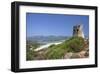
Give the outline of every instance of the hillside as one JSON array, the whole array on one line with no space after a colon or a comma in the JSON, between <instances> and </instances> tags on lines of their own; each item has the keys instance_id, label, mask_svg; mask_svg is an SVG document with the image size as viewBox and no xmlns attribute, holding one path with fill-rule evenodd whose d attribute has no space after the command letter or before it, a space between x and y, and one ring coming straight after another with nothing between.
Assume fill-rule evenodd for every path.
<instances>
[{"instance_id":1,"label":"hillside","mask_svg":"<svg viewBox=\"0 0 100 74\"><path fill-rule=\"evenodd\" d=\"M48 48L48 50L46 52L46 58L49 59L59 59L64 57L66 55L64 54L72 53L76 53L80 52L84 50L86 50L85 45L86 43L83 38L79 37L74 37L70 38L69 40L67 40L61 44L57 45L54 45ZM76 58L77 58L77 57L76 56Z\"/></svg>"},{"instance_id":2,"label":"hillside","mask_svg":"<svg viewBox=\"0 0 100 74\"><path fill-rule=\"evenodd\" d=\"M85 58L89 56L88 50L90 50L88 48L89 44L87 40L86 42L83 38L79 37L72 37L68 39L63 42L63 43L56 45L53 44L47 48L43 49L39 51L32 51L35 53L31 55L32 58L37 60L52 59L66 59L70 58L68 59L75 58Z\"/></svg>"}]
</instances>

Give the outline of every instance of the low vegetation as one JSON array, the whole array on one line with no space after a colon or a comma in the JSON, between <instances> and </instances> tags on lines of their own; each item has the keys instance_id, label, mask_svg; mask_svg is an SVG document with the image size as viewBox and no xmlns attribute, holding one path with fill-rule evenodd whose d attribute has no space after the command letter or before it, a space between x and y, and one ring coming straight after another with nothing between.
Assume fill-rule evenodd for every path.
<instances>
[{"instance_id":1,"label":"low vegetation","mask_svg":"<svg viewBox=\"0 0 100 74\"><path fill-rule=\"evenodd\" d=\"M27 41L26 50L26 60L33 60L35 58L36 52L34 52L34 48L35 49L40 46L40 44L36 42L31 42Z\"/></svg>"},{"instance_id":2,"label":"low vegetation","mask_svg":"<svg viewBox=\"0 0 100 74\"><path fill-rule=\"evenodd\" d=\"M85 43L84 39L80 37L73 37L69 39L62 43L62 44L50 46L49 49L48 49L46 54L45 54L47 59L59 59L63 57L66 52L74 52L72 53L76 52L80 52L81 50L85 50L83 48Z\"/></svg>"},{"instance_id":3,"label":"low vegetation","mask_svg":"<svg viewBox=\"0 0 100 74\"><path fill-rule=\"evenodd\" d=\"M85 48L83 48L87 45L84 43L86 43L84 39L80 37L72 37L62 43L57 45L54 45L54 44L48 47L48 49L47 47L45 51L43 50L39 52L40 51L37 52L33 50L39 46L39 44L35 42L36 43L31 43L29 44L28 42L27 47L27 52L26 50L27 54L27 60L32 60L37 59L37 57L36 59L37 55L39 59L41 59L41 58L39 58L40 57L42 56L42 58L43 59L59 59L63 58L66 53L77 53L83 50L85 50Z\"/></svg>"}]
</instances>

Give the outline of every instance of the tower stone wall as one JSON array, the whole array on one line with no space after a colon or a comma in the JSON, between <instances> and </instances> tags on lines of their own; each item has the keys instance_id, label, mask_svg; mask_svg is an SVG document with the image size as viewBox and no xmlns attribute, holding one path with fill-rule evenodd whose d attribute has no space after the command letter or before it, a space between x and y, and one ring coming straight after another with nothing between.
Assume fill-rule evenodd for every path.
<instances>
[{"instance_id":1,"label":"tower stone wall","mask_svg":"<svg viewBox=\"0 0 100 74\"><path fill-rule=\"evenodd\" d=\"M84 38L83 27L82 25L75 25L77 26L73 26L73 36L81 37Z\"/></svg>"}]
</instances>

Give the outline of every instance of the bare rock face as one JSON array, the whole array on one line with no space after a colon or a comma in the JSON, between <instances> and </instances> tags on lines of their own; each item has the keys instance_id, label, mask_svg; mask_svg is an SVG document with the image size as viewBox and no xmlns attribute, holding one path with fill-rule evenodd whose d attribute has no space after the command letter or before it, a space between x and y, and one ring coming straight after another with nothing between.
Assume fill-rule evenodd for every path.
<instances>
[{"instance_id":1,"label":"bare rock face","mask_svg":"<svg viewBox=\"0 0 100 74\"><path fill-rule=\"evenodd\" d=\"M68 52L68 54L67 52L64 56L64 59L70 59L77 58L81 58L79 54L77 53Z\"/></svg>"},{"instance_id":2,"label":"bare rock face","mask_svg":"<svg viewBox=\"0 0 100 74\"><path fill-rule=\"evenodd\" d=\"M80 55L77 53L73 53L73 54L70 59L79 58L80 58Z\"/></svg>"},{"instance_id":3,"label":"bare rock face","mask_svg":"<svg viewBox=\"0 0 100 74\"><path fill-rule=\"evenodd\" d=\"M72 52L68 52L70 53L66 53L63 58L66 59L70 59L73 54Z\"/></svg>"},{"instance_id":4,"label":"bare rock face","mask_svg":"<svg viewBox=\"0 0 100 74\"><path fill-rule=\"evenodd\" d=\"M87 51L82 51L78 53L79 57L81 58L85 58L86 56L85 55Z\"/></svg>"},{"instance_id":5,"label":"bare rock face","mask_svg":"<svg viewBox=\"0 0 100 74\"><path fill-rule=\"evenodd\" d=\"M68 59L81 58L85 58L89 57L89 51L79 51L81 52L71 53L73 52L68 52L64 55L63 59Z\"/></svg>"}]
</instances>

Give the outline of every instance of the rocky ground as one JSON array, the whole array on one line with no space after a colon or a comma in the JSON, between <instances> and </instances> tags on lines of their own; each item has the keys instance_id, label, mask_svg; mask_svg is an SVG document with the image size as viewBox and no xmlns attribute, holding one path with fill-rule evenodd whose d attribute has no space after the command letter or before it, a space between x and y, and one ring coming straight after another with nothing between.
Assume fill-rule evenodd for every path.
<instances>
[{"instance_id":1,"label":"rocky ground","mask_svg":"<svg viewBox=\"0 0 100 74\"><path fill-rule=\"evenodd\" d=\"M63 59L67 59L80 58L85 58L89 57L89 51L83 51L85 50L75 53L70 52L65 54L63 57Z\"/></svg>"}]
</instances>

